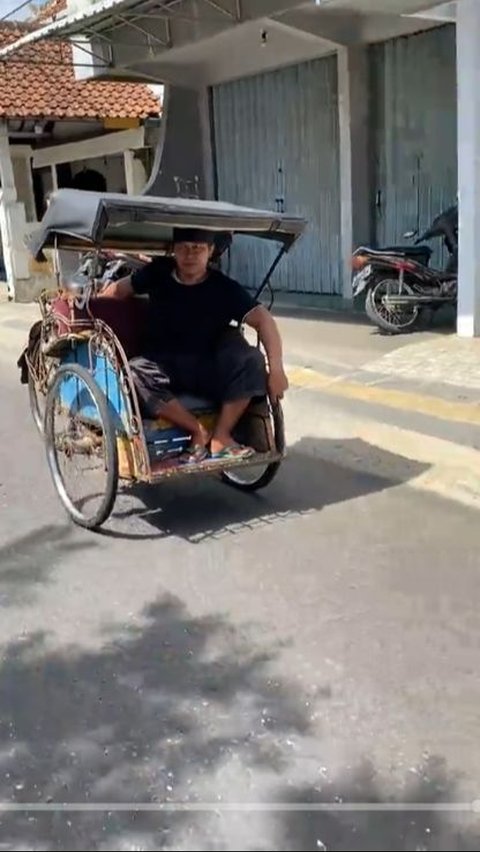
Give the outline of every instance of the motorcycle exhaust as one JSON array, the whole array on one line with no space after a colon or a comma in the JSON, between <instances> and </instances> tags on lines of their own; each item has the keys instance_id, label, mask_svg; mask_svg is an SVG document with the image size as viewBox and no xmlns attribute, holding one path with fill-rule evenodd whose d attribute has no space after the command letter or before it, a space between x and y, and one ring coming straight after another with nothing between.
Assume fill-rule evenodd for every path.
<instances>
[{"instance_id":1,"label":"motorcycle exhaust","mask_svg":"<svg viewBox=\"0 0 480 852\"><path fill-rule=\"evenodd\" d=\"M415 295L386 295L382 297L382 301L385 305L392 306L399 306L407 304L418 304L423 303L427 304L445 302L452 302L457 297L445 295L438 295L422 296L413 294Z\"/></svg>"}]
</instances>

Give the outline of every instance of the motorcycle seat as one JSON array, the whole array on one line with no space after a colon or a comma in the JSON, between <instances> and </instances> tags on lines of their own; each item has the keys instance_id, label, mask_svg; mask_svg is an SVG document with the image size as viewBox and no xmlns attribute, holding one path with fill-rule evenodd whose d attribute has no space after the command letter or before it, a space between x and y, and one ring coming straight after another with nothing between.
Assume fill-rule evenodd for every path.
<instances>
[{"instance_id":1,"label":"motorcycle seat","mask_svg":"<svg viewBox=\"0 0 480 852\"><path fill-rule=\"evenodd\" d=\"M386 254L398 256L407 256L411 258L421 258L430 257L432 253L432 249L427 246L398 246L389 246L380 248L364 247L357 249L358 253L364 252L369 254L381 256Z\"/></svg>"}]
</instances>

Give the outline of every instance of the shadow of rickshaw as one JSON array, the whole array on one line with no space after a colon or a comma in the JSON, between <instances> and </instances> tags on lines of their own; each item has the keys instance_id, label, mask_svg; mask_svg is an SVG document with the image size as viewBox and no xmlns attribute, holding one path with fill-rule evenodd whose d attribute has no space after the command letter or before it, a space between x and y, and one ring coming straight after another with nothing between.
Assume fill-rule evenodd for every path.
<instances>
[{"instance_id":1,"label":"shadow of rickshaw","mask_svg":"<svg viewBox=\"0 0 480 852\"><path fill-rule=\"evenodd\" d=\"M112 520L100 531L104 536L128 540L146 540L176 536L193 543L233 535L262 526L269 526L300 516L318 512L328 506L376 493L408 482L424 473L428 466L373 446L360 439L337 440L306 437L292 445L278 477L265 491L254 494L240 493L222 483L218 478L201 477L189 482L171 480L156 487L136 486L120 493Z\"/></svg>"}]
</instances>

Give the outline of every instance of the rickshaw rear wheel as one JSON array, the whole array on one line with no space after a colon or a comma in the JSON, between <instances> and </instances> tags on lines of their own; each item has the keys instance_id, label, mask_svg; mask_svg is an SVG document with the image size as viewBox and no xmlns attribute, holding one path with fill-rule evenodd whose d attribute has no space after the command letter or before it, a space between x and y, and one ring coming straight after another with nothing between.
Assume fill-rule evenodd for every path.
<instances>
[{"instance_id":1,"label":"rickshaw rear wheel","mask_svg":"<svg viewBox=\"0 0 480 852\"><path fill-rule=\"evenodd\" d=\"M229 469L222 472L221 477L224 482L230 486L244 492L254 492L262 489L266 487L272 482L278 471L281 465L281 461L277 461L267 465L259 465L258 468L254 465ZM283 454L285 450L285 432L283 412L281 405L278 401L272 408L272 416L274 435L274 441L277 452Z\"/></svg>"},{"instance_id":2,"label":"rickshaw rear wheel","mask_svg":"<svg viewBox=\"0 0 480 852\"><path fill-rule=\"evenodd\" d=\"M32 371L29 369L28 378L28 386L29 402L33 421L39 433L42 435L44 434L44 417L42 413L42 408L40 402L40 396L41 392L36 383Z\"/></svg>"},{"instance_id":3,"label":"rickshaw rear wheel","mask_svg":"<svg viewBox=\"0 0 480 852\"><path fill-rule=\"evenodd\" d=\"M47 459L56 490L63 505L70 517L79 525L88 529L97 529L109 518L114 505L118 488L118 454L115 429L112 419L109 413L107 399L89 371L80 365L74 363L60 365L47 395L44 427ZM86 458L98 457L96 451L101 446L103 453L103 463L105 479L102 493L93 495L98 499L94 509L86 511L87 497L77 505L69 492L69 487L61 468L60 455L72 458L76 455ZM60 451L56 434L55 423L57 410L62 410L65 417L65 404L61 405L61 386L68 379L73 379L84 385L83 392L76 391L76 400L84 400L87 392L96 407L97 414L94 423L85 423L81 413L68 412L69 422L75 417L83 432L70 436L66 434L62 435ZM91 438L88 445L89 434Z\"/></svg>"}]
</instances>

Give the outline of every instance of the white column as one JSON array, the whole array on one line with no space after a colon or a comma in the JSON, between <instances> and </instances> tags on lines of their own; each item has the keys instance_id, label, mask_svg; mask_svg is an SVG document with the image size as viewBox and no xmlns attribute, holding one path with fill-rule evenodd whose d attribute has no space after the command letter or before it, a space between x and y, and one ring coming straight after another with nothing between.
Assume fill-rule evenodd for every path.
<instances>
[{"instance_id":1,"label":"white column","mask_svg":"<svg viewBox=\"0 0 480 852\"><path fill-rule=\"evenodd\" d=\"M30 155L25 158L25 166L27 179L28 193L28 198L26 206L26 215L27 221L35 222L37 221L35 197L32 166L32 156Z\"/></svg>"},{"instance_id":2,"label":"white column","mask_svg":"<svg viewBox=\"0 0 480 852\"><path fill-rule=\"evenodd\" d=\"M30 276L29 263L29 255L24 243L27 231L25 208L23 204L17 202L17 194L9 141L7 124L3 122L0 126L0 178L1 186L0 209L0 228L4 261L7 275L7 284L9 297L19 299L19 282L28 280Z\"/></svg>"},{"instance_id":3,"label":"white column","mask_svg":"<svg viewBox=\"0 0 480 852\"><path fill-rule=\"evenodd\" d=\"M56 163L51 165L52 188L53 192L58 190L58 179Z\"/></svg>"},{"instance_id":4,"label":"white column","mask_svg":"<svg viewBox=\"0 0 480 852\"><path fill-rule=\"evenodd\" d=\"M136 186L134 162L134 154L132 150L124 150L124 161L125 179L126 191L128 195L135 195Z\"/></svg>"},{"instance_id":5,"label":"white column","mask_svg":"<svg viewBox=\"0 0 480 852\"><path fill-rule=\"evenodd\" d=\"M458 100L458 175L459 197L459 267L457 332L462 337L480 336L480 3L476 0L461 0L457 5L457 78Z\"/></svg>"},{"instance_id":6,"label":"white column","mask_svg":"<svg viewBox=\"0 0 480 852\"><path fill-rule=\"evenodd\" d=\"M214 162L212 132L212 119L210 109L210 97L208 88L204 87L198 91L199 109L199 116L201 131L201 139L203 159L204 197L208 199L214 199L215 195L214 178Z\"/></svg>"},{"instance_id":7,"label":"white column","mask_svg":"<svg viewBox=\"0 0 480 852\"><path fill-rule=\"evenodd\" d=\"M352 249L371 240L370 159L368 139L369 135L369 126L368 55L366 46L340 47L337 54L338 80L338 97L340 148L341 237L341 250L343 277L343 298L347 300L352 298L352 274L351 261Z\"/></svg>"}]
</instances>

